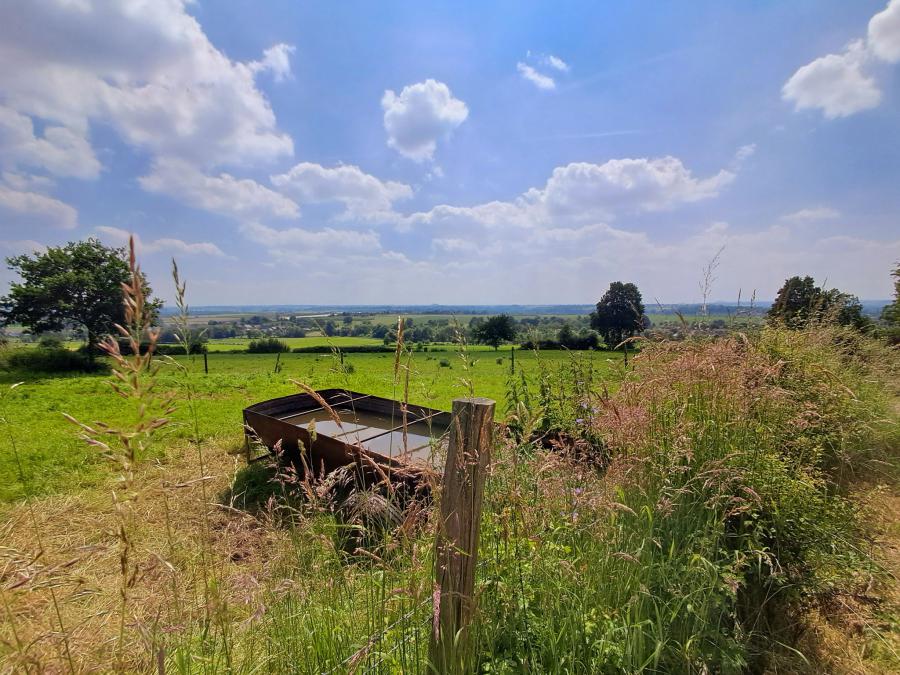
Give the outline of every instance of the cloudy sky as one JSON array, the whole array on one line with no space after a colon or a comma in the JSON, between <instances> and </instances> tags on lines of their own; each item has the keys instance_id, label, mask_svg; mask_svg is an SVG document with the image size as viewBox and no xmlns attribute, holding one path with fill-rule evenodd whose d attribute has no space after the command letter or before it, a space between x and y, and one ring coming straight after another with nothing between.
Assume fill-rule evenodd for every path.
<instances>
[{"instance_id":1,"label":"cloudy sky","mask_svg":"<svg viewBox=\"0 0 900 675\"><path fill-rule=\"evenodd\" d=\"M145 268L161 297L172 298L167 266L174 255L186 273L192 304L289 303L571 303L596 301L611 280L634 280L652 302L698 302L702 267L723 247L713 295L720 300L772 295L786 276L804 273L865 298L890 297L890 269L900 258L900 0L759 0L752 2L336 2L181 0L19 0L0 5L0 256L93 236L118 245L134 232ZM0 294L12 276L0 271Z\"/></svg>"}]
</instances>

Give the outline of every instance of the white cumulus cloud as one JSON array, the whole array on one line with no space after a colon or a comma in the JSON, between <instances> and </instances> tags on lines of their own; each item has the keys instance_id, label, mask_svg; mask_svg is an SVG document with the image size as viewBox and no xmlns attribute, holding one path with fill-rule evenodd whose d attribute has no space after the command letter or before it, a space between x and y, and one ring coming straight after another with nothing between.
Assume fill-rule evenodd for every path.
<instances>
[{"instance_id":1,"label":"white cumulus cloud","mask_svg":"<svg viewBox=\"0 0 900 675\"><path fill-rule=\"evenodd\" d=\"M873 53L880 59L890 63L897 63L900 59L900 0L891 0L886 9L871 18L868 28L868 43Z\"/></svg>"},{"instance_id":2,"label":"white cumulus cloud","mask_svg":"<svg viewBox=\"0 0 900 675\"><path fill-rule=\"evenodd\" d=\"M138 179L144 190L168 195L192 207L238 218L255 218L269 216L287 218L299 217L299 206L289 198L250 179L240 179L226 173L207 175L188 162L175 159L159 159L153 165L150 173Z\"/></svg>"},{"instance_id":3,"label":"white cumulus cloud","mask_svg":"<svg viewBox=\"0 0 900 675\"><path fill-rule=\"evenodd\" d=\"M468 108L462 100L455 98L446 84L432 79L422 82L405 86L398 96L393 90L386 90L381 101L384 125L388 138L388 145L407 157L419 162L432 159L439 140L446 138L468 118Z\"/></svg>"},{"instance_id":4,"label":"white cumulus cloud","mask_svg":"<svg viewBox=\"0 0 900 675\"><path fill-rule=\"evenodd\" d=\"M784 99L793 102L797 110L819 107L827 118L845 117L878 106L883 96L874 78L865 74L862 70L868 55L863 41L859 40L851 44L840 54L830 54L819 58L797 70L785 84L782 91Z\"/></svg>"},{"instance_id":5,"label":"white cumulus cloud","mask_svg":"<svg viewBox=\"0 0 900 675\"><path fill-rule=\"evenodd\" d=\"M9 169L25 166L42 169L59 176L72 176L80 178L93 178L98 175L101 167L87 139L79 133L63 126L47 126L41 136L36 135L32 119L6 106L0 106L0 164Z\"/></svg>"},{"instance_id":6,"label":"white cumulus cloud","mask_svg":"<svg viewBox=\"0 0 900 675\"><path fill-rule=\"evenodd\" d=\"M469 207L438 205L428 211L397 217L398 229L405 230L420 225L438 226L445 229L475 227L497 228L502 227L526 228L565 223L577 224L592 219L612 219L629 214L670 209L680 204L694 202L714 197L735 178L735 172L724 169L707 178L698 178L677 158L669 156L658 158L634 158L614 159L601 164L577 162L555 168L543 186L530 189L512 201L495 201Z\"/></svg>"},{"instance_id":7,"label":"white cumulus cloud","mask_svg":"<svg viewBox=\"0 0 900 675\"><path fill-rule=\"evenodd\" d=\"M247 238L268 248L270 253L274 257L294 256L305 257L325 252L338 257L345 255L380 252L381 248L379 237L374 231L362 231L328 228L314 230L296 227L281 229L277 229L255 222L251 222L241 225L241 231Z\"/></svg>"},{"instance_id":8,"label":"white cumulus cloud","mask_svg":"<svg viewBox=\"0 0 900 675\"><path fill-rule=\"evenodd\" d=\"M783 99L793 103L796 110L809 109L821 109L826 118L832 119L849 116L859 112L877 107L882 102L882 92L875 77L871 72L871 64L875 61L894 63L900 62L900 0L891 0L886 8L872 17L869 23L867 36L852 42L840 53L823 56L798 69L782 88Z\"/></svg>"},{"instance_id":9,"label":"white cumulus cloud","mask_svg":"<svg viewBox=\"0 0 900 675\"><path fill-rule=\"evenodd\" d=\"M183 0L82 0L36 0L17 4L14 20L0 21L0 88L4 93L5 104L21 114L38 117L84 135L90 122L106 123L116 130L124 141L159 155L174 156L205 165L228 163L239 165L268 161L293 154L292 139L278 129L273 111L254 81L260 62L234 62L210 42L197 20L186 11ZM277 75L286 73L286 48L277 46L263 57L264 67Z\"/></svg>"},{"instance_id":10,"label":"white cumulus cloud","mask_svg":"<svg viewBox=\"0 0 900 675\"><path fill-rule=\"evenodd\" d=\"M413 191L409 185L392 181L383 181L353 165L340 165L330 169L314 163L304 162L296 165L285 173L272 176L271 181L278 188L297 199L301 203L317 203L338 202L344 204L346 217L370 219L389 213L392 209L394 202L412 197Z\"/></svg>"},{"instance_id":11,"label":"white cumulus cloud","mask_svg":"<svg viewBox=\"0 0 900 675\"><path fill-rule=\"evenodd\" d=\"M556 168L544 188L527 192L525 198L544 205L551 214L613 215L622 212L649 211L669 208L679 203L692 202L715 196L722 187L733 181L734 173L724 170L709 178L699 179L677 158L669 156L655 159L613 159L601 165L580 162Z\"/></svg>"},{"instance_id":12,"label":"white cumulus cloud","mask_svg":"<svg viewBox=\"0 0 900 675\"><path fill-rule=\"evenodd\" d=\"M124 246L128 244L129 236L133 236L137 254L149 254L162 252L172 254L199 255L205 255L217 257L228 257L216 244L209 242L197 242L191 243L175 238L160 238L149 241L143 241L137 233L130 233L124 229L107 226L99 226L94 229L105 240L110 244L116 246Z\"/></svg>"},{"instance_id":13,"label":"white cumulus cloud","mask_svg":"<svg viewBox=\"0 0 900 675\"><path fill-rule=\"evenodd\" d=\"M290 55L294 53L296 49L293 45L289 45L284 43L279 43L263 51L263 58L259 61L251 62L250 67L255 72L271 72L274 80L277 82L281 82L291 77Z\"/></svg>"},{"instance_id":14,"label":"white cumulus cloud","mask_svg":"<svg viewBox=\"0 0 900 675\"><path fill-rule=\"evenodd\" d=\"M52 197L36 192L25 190L20 190L0 184L0 218L7 224L15 224L23 226L47 226L65 229L74 229L78 223L78 214L76 209L70 205Z\"/></svg>"}]
</instances>

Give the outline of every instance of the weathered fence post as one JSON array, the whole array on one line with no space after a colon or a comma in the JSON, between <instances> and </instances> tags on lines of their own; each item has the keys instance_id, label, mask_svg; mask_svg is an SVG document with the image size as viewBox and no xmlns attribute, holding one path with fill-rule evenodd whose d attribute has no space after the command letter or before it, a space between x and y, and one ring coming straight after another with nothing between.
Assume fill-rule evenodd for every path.
<instances>
[{"instance_id":1,"label":"weathered fence post","mask_svg":"<svg viewBox=\"0 0 900 675\"><path fill-rule=\"evenodd\" d=\"M441 491L440 517L435 542L435 568L436 586L434 615L430 648L430 661L434 671L442 675L464 672L469 655L469 625L475 610L474 589L484 484L490 460L495 402L485 398L461 398L453 401L449 444Z\"/></svg>"},{"instance_id":2,"label":"weathered fence post","mask_svg":"<svg viewBox=\"0 0 900 675\"><path fill-rule=\"evenodd\" d=\"M511 348L511 374L515 375L515 346L514 344Z\"/></svg>"},{"instance_id":3,"label":"weathered fence post","mask_svg":"<svg viewBox=\"0 0 900 675\"><path fill-rule=\"evenodd\" d=\"M203 352L204 366L204 370L205 374L208 374L208 367L207 352L205 351Z\"/></svg>"}]
</instances>

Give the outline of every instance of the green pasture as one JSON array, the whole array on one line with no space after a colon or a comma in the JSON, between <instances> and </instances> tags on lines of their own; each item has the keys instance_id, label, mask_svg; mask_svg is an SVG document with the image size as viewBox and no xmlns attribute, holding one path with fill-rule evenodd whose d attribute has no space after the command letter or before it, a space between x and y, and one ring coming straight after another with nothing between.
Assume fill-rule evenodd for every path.
<instances>
[{"instance_id":1,"label":"green pasture","mask_svg":"<svg viewBox=\"0 0 900 675\"><path fill-rule=\"evenodd\" d=\"M16 381L25 383L3 396L1 416L10 422L0 432L6 435L0 455L0 504L24 496L10 444L15 442L31 491L36 494L79 490L108 475L109 467L98 451L77 438L77 428L63 418L64 412L84 422L120 423L128 417L132 404L114 395L108 383L109 374L48 375L0 371L0 385L4 390ZM197 393L201 432L207 442L238 449L242 441L241 410L250 403L299 391L291 380L299 380L315 388L339 386L362 392L402 399L403 384L395 381L393 353L345 354L343 370L339 359L331 354L231 354L212 351L208 356L209 375L203 373L203 356L180 357L176 360L189 368L188 378ZM413 352L410 363L409 401L448 410L453 398L466 394L469 380L476 394L498 400L498 416L502 416L510 366L509 350L469 352L472 364L467 370L463 360L456 352ZM609 352L516 352L516 371L533 375L539 368L558 369L574 358L591 359L600 376L615 384L621 355ZM165 429L156 452L163 462L167 451L176 451L188 442L187 413L182 407L173 416L178 423ZM185 381L174 366L162 365L161 390L180 389Z\"/></svg>"},{"instance_id":2,"label":"green pasture","mask_svg":"<svg viewBox=\"0 0 900 675\"><path fill-rule=\"evenodd\" d=\"M378 346L383 345L383 341L379 339L363 337L311 337L289 338L282 337L276 338L293 348L331 346L338 348L352 346ZM207 347L209 352L221 352L246 350L252 338L222 338L209 341Z\"/></svg>"},{"instance_id":3,"label":"green pasture","mask_svg":"<svg viewBox=\"0 0 900 675\"><path fill-rule=\"evenodd\" d=\"M344 337L308 336L306 337L277 337L277 339L287 344L291 349L300 348L318 348L325 347L338 349L346 347L373 346L384 346L383 340L369 337ZM211 339L207 343L207 348L210 353L219 352L239 352L247 349L250 343L254 338L236 338ZM453 343L433 343L428 345L428 351L456 351L457 345ZM65 348L74 350L84 346L83 341L70 340L62 342ZM492 347L485 345L469 345L468 350L473 351L494 351ZM37 343L25 343L17 341L11 341L11 346L22 347L36 346ZM509 350L508 345L505 350Z\"/></svg>"}]
</instances>

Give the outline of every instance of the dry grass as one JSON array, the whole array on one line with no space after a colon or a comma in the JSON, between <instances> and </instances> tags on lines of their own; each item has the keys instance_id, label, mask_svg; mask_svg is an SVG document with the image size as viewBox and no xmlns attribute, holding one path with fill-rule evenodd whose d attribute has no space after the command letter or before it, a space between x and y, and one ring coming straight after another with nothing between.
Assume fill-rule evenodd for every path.
<instances>
[{"instance_id":1,"label":"dry grass","mask_svg":"<svg viewBox=\"0 0 900 675\"><path fill-rule=\"evenodd\" d=\"M900 523L896 517L900 512L900 486L895 484L863 488L854 496L863 508L874 535L874 551L887 573L886 577L857 594L837 594L809 610L802 619L803 631L796 647L806 655L810 662L804 663L784 653L781 659L783 666L779 672L787 672L785 665L795 672L807 674L827 672L842 675L889 675L900 671L900 563Z\"/></svg>"},{"instance_id":2,"label":"dry grass","mask_svg":"<svg viewBox=\"0 0 900 675\"><path fill-rule=\"evenodd\" d=\"M135 469L135 482L142 487L134 503L136 530L129 535L138 543L136 561L139 573L130 591L125 670L148 670L148 646L200 619L205 615L204 583L198 576L201 552L198 543L204 536L204 512L208 513L210 528L207 565L215 566L220 584L218 600L238 623L260 611L262 589L280 585L276 576L292 546L289 534L264 514L256 515L217 503L203 504L201 483L205 481L207 495L226 494L240 461L220 449L210 448L207 460L214 471L201 481L196 453L185 450L171 453L172 461L142 465ZM118 632L119 560L116 512L111 507L110 492L115 486L112 480L105 486L73 496L50 497L32 502L46 553L38 555L33 526L25 503L9 509L0 534L0 579L15 621L16 636L11 635L11 622L3 621L1 634L7 650L0 672L18 672L27 668L39 672L66 672L61 637L53 617L49 588L56 588L76 665L85 672L106 670L114 660ZM24 647L19 654L16 642Z\"/></svg>"}]
</instances>

